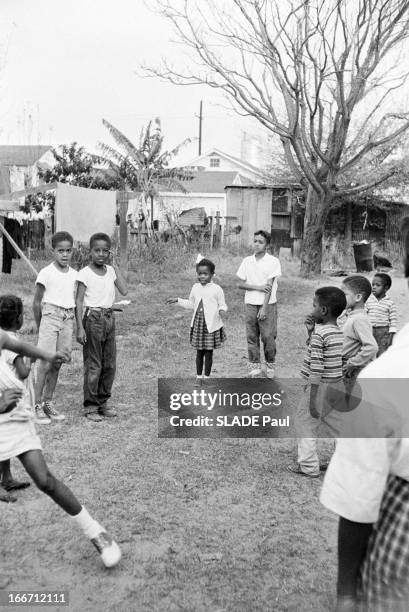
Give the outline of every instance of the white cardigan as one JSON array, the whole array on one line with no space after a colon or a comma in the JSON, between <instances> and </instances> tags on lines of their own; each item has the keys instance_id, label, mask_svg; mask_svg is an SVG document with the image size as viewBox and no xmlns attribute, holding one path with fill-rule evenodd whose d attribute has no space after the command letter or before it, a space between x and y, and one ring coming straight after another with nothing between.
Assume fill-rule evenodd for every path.
<instances>
[{"instance_id":1,"label":"white cardigan","mask_svg":"<svg viewBox=\"0 0 409 612\"><path fill-rule=\"evenodd\" d=\"M189 299L178 298L178 304L187 309L194 309L191 325L192 327L198 306L201 300L203 301L204 316L208 332L212 333L223 327L223 322L219 314L219 310L227 311L227 307L225 302L224 293L220 286L212 282L205 284L197 283L194 284L190 293Z\"/></svg>"}]
</instances>

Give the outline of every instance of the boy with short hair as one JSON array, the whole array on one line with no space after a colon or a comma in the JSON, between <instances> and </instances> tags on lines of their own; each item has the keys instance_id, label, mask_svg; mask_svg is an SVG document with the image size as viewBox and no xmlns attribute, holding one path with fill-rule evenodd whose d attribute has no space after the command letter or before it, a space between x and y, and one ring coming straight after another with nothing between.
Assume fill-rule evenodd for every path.
<instances>
[{"instance_id":1,"label":"boy with short hair","mask_svg":"<svg viewBox=\"0 0 409 612\"><path fill-rule=\"evenodd\" d=\"M78 342L83 345L84 369L84 416L94 422L100 422L105 417L114 417L118 414L106 405L110 397L116 369L116 351L115 322L113 308L116 287L122 295L126 295L128 290L126 282L115 263L108 265L111 254L111 241L108 235L103 233L96 233L90 237L90 253L91 263L78 273L78 285L76 299L77 337ZM83 317L83 308L85 304L85 312Z\"/></svg>"},{"instance_id":2,"label":"boy with short hair","mask_svg":"<svg viewBox=\"0 0 409 612\"><path fill-rule=\"evenodd\" d=\"M261 375L260 348L260 338L262 339L268 377L273 379L275 365L277 325L277 302L276 298L277 286L277 279L281 274L281 267L279 259L266 252L271 240L270 234L263 230L255 231L253 244L254 254L244 258L237 272L237 276L242 280L237 287L245 291L246 329L249 363L249 377L255 377Z\"/></svg>"},{"instance_id":3,"label":"boy with short hair","mask_svg":"<svg viewBox=\"0 0 409 612\"><path fill-rule=\"evenodd\" d=\"M365 310L369 318L372 328L373 335L378 345L377 358L386 351L392 343L394 334L397 332L397 309L395 304L387 294L392 285L391 277L385 273L376 273L373 278L372 283L372 293L365 304Z\"/></svg>"},{"instance_id":4,"label":"boy with short hair","mask_svg":"<svg viewBox=\"0 0 409 612\"><path fill-rule=\"evenodd\" d=\"M334 385L342 382L342 357L343 335L337 324L337 319L346 307L346 299L342 290L336 287L329 286L317 289L313 301L313 311L307 318L305 322L309 336L307 340L307 350L301 373L306 382L303 396L297 410L296 425L298 435L298 464L286 466L290 472L314 478L320 476L320 464L318 455L316 434L324 408L324 403L329 385ZM311 436L306 439L305 434Z\"/></svg>"},{"instance_id":5,"label":"boy with short hair","mask_svg":"<svg viewBox=\"0 0 409 612\"><path fill-rule=\"evenodd\" d=\"M38 347L51 353L64 352L71 356L73 330L75 314L75 289L77 278L77 271L70 267L73 245L73 237L67 232L61 231L54 234L51 240L53 257L54 261L40 271L36 280L36 287L33 304L33 312L38 334ZM53 396L57 382L61 363L49 365L43 361L39 361L37 368L37 378L35 386L35 402L36 422L42 424L64 420L65 417L56 410L52 403Z\"/></svg>"},{"instance_id":6,"label":"boy with short hair","mask_svg":"<svg viewBox=\"0 0 409 612\"><path fill-rule=\"evenodd\" d=\"M344 340L343 349L343 373L346 384L347 392L351 390L360 371L370 362L375 358L378 350L378 346L372 332L372 328L368 316L365 311L365 304L371 294L372 289L371 284L364 276L357 274L346 277L342 284L342 290L344 291L347 303L347 317L343 329Z\"/></svg>"}]
</instances>

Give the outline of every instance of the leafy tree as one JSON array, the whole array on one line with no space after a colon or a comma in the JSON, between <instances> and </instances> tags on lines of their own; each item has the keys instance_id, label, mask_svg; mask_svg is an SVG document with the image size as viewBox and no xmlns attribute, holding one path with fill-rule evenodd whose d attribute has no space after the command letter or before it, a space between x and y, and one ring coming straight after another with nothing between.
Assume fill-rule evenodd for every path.
<instances>
[{"instance_id":1,"label":"leafy tree","mask_svg":"<svg viewBox=\"0 0 409 612\"><path fill-rule=\"evenodd\" d=\"M82 187L107 190L119 188L119 182L117 178L109 175L95 168L93 156L87 153L84 148L75 142L69 145L60 145L57 149L53 148L52 151L56 164L50 169L37 168L39 176L45 183L60 182Z\"/></svg>"},{"instance_id":2,"label":"leafy tree","mask_svg":"<svg viewBox=\"0 0 409 612\"><path fill-rule=\"evenodd\" d=\"M406 80L406 68L402 51L409 32L409 2L405 0L249 0L229 0L221 4L218 0L156 0L155 6L174 26L178 39L186 45L193 65L188 62L179 70L165 60L160 68L144 67L148 73L182 85L206 84L226 93L239 113L253 116L266 128L279 136L287 164L294 178L306 188L306 204L301 269L302 275L321 272L323 230L330 206L336 196L351 197L390 179L396 171L387 151L409 128L409 115L396 99Z\"/></svg>"}]
</instances>

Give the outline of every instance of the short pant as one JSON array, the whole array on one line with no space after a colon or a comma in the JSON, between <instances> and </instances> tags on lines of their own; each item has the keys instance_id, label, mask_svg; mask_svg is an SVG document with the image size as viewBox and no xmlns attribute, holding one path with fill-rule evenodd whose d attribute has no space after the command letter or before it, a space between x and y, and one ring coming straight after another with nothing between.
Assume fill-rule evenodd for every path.
<instances>
[{"instance_id":1,"label":"short pant","mask_svg":"<svg viewBox=\"0 0 409 612\"><path fill-rule=\"evenodd\" d=\"M40 324L38 342L38 347L49 352L54 353L58 351L62 351L71 355L72 347L72 341L74 326L74 309L67 309L57 306L51 304L45 303L42 308L42 316Z\"/></svg>"}]
</instances>

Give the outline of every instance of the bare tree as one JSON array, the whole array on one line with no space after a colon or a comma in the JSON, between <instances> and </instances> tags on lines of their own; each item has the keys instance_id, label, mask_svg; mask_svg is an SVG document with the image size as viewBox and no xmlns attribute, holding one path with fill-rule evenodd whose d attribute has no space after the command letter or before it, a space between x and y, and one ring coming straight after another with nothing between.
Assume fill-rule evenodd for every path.
<instances>
[{"instance_id":1,"label":"bare tree","mask_svg":"<svg viewBox=\"0 0 409 612\"><path fill-rule=\"evenodd\" d=\"M337 196L349 196L378 185L394 174L393 164L385 164L390 148L409 127L409 115L395 99L406 80L402 55L409 30L409 2L405 0L175 0L155 0L157 9L173 23L178 38L188 49L187 69L181 70L164 60L160 68L144 67L148 74L158 76L178 84L205 84L224 91L241 114L254 116L264 127L280 136L286 160L295 178L306 187L306 204L303 248L301 258L301 273L306 276L321 270L323 228L332 200ZM365 169L369 164L371 171L366 177Z\"/></svg>"}]
</instances>

